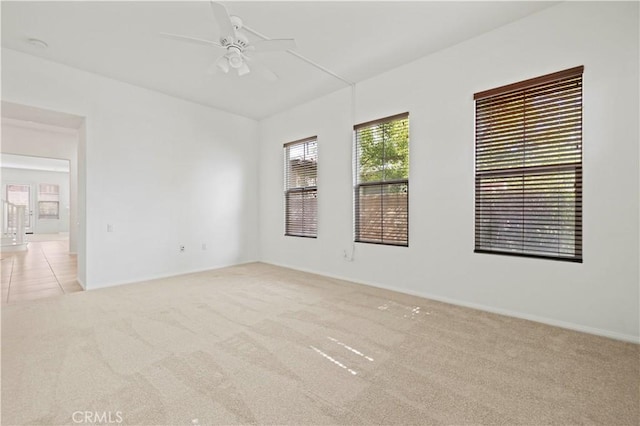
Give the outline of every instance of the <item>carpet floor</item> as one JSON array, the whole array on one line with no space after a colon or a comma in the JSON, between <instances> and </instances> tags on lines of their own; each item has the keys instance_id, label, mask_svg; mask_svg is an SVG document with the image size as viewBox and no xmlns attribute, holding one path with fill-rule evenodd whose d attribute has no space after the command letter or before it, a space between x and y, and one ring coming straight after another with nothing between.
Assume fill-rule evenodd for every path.
<instances>
[{"instance_id":1,"label":"carpet floor","mask_svg":"<svg viewBox=\"0 0 640 426\"><path fill-rule=\"evenodd\" d=\"M2 424L130 424L155 425L272 424L304 425L309 424L509 424L568 424L637 425L640 417L640 351L637 345L456 306L255 262L223 269L3 306L2 316Z\"/></svg>"}]
</instances>

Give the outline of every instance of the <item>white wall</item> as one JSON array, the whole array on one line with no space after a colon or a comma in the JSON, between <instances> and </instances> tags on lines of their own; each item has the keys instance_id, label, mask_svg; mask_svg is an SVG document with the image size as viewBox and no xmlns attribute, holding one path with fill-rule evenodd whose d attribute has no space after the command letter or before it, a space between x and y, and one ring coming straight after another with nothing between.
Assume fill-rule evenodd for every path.
<instances>
[{"instance_id":1,"label":"white wall","mask_svg":"<svg viewBox=\"0 0 640 426\"><path fill-rule=\"evenodd\" d=\"M86 209L86 223L80 223L81 231L86 227L86 241L78 241L78 251L86 250L86 265L79 266L79 278L88 289L250 261L257 259L257 155L256 151L257 125L255 121L202 106L7 49L2 49L2 98L7 101L86 117L80 137L79 157L86 157L85 167L79 167L79 216ZM178 253L180 244L187 246L185 253ZM107 232L107 224L113 226L113 232ZM201 249L203 243L207 245L207 250Z\"/></svg>"},{"instance_id":2,"label":"white wall","mask_svg":"<svg viewBox=\"0 0 640 426\"><path fill-rule=\"evenodd\" d=\"M78 155L79 135L78 130L34 123L14 119L2 118L2 140L1 151L5 153L50 158L64 159L69 161L70 187L69 247L70 253L78 253L78 244L79 237L78 221L79 223L77 190L78 180Z\"/></svg>"},{"instance_id":3,"label":"white wall","mask_svg":"<svg viewBox=\"0 0 640 426\"><path fill-rule=\"evenodd\" d=\"M260 122L260 210L261 254L264 261L317 272L443 300L637 342L639 334L638 207L639 181L638 150L638 3L576 3L569 1L369 80L357 86L356 123L410 111L410 244L408 248L357 244L353 263L343 260L343 250L350 250L352 238L351 135L350 90L346 89ZM472 93L584 64L584 231L582 264L505 256L474 254L474 110ZM282 143L318 134L319 158L319 234L317 239L284 237Z\"/></svg>"},{"instance_id":4,"label":"white wall","mask_svg":"<svg viewBox=\"0 0 640 426\"><path fill-rule=\"evenodd\" d=\"M21 169L3 167L1 168L3 199L6 192L6 185L13 183L29 184L33 192L32 202L35 204L32 206L33 214L33 230L34 234L68 232L69 230L70 208L70 179L69 172L63 172ZM38 185L42 183L49 184L54 184L59 186L59 218L38 218Z\"/></svg>"},{"instance_id":5,"label":"white wall","mask_svg":"<svg viewBox=\"0 0 640 426\"><path fill-rule=\"evenodd\" d=\"M78 203L79 229L78 252L86 252L86 263L79 264L80 281L93 288L259 259L413 293L630 340L639 340L638 206L638 3L564 3L357 85L356 118L351 117L349 88L263 121L257 122L2 48L2 94L3 100L87 117L79 134L78 157L87 159L78 165ZM584 64L584 264L509 257L473 254L473 92ZM353 262L344 261L343 250L350 250L352 238L351 127L355 123L406 111L411 113L411 141L410 248L357 244ZM319 239L283 237L283 202L282 143L318 134L319 150ZM179 244L186 245L186 253L178 253ZM106 232L109 223L115 232Z\"/></svg>"}]
</instances>

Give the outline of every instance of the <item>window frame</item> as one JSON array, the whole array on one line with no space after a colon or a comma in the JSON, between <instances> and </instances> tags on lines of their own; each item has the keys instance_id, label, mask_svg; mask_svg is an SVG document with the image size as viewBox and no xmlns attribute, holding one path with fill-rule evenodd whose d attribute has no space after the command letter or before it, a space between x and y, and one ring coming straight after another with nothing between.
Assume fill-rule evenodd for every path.
<instances>
[{"instance_id":1,"label":"window frame","mask_svg":"<svg viewBox=\"0 0 640 426\"><path fill-rule=\"evenodd\" d=\"M400 247L409 247L409 183L410 163L409 159L410 153L410 133L409 129L410 123L408 111L390 116L357 124L353 128L354 150L354 168L355 172L354 181L354 242L359 243ZM358 131L362 129L369 128L380 124L384 124L407 119L407 128L408 130L407 143L409 150L407 157L407 178L360 182L360 171L359 144ZM406 238L401 242L397 242L393 240L385 240L384 236L384 228L382 225L380 231L382 237L378 240L362 238L360 218L360 211L361 201L360 196L362 188L373 187L377 187L381 188L381 196L385 195L383 188L393 185L404 185L406 188ZM381 225L384 221L384 211L381 211ZM383 168L385 163L383 160Z\"/></svg>"},{"instance_id":2,"label":"window frame","mask_svg":"<svg viewBox=\"0 0 640 426\"><path fill-rule=\"evenodd\" d=\"M38 220L60 220L60 184L39 183L37 192L38 198L37 206ZM42 203L51 204L55 203L56 208L55 208L57 214L53 215L42 214L41 207ZM48 189L55 189L55 191L48 191Z\"/></svg>"},{"instance_id":3,"label":"window frame","mask_svg":"<svg viewBox=\"0 0 640 426\"><path fill-rule=\"evenodd\" d=\"M474 94L475 130L474 174L475 178L474 204L475 230L474 253L503 255L583 263L583 225L582 221L583 165L583 65L573 68L507 85ZM507 98L523 93L523 118L508 120L522 125L522 162L521 166L507 165L479 170L478 160L479 156L478 101L503 96ZM500 239L486 236L487 228L480 218L489 216L490 228L493 224L502 225L503 218L491 223L492 207L482 206L482 201L486 200L490 190L482 187L483 179L502 179L506 181L511 178L517 186L517 178L521 178L522 194L519 198L513 195L506 195L510 190L506 188L497 193L506 201L521 200L522 237L511 237L522 247L517 249ZM571 195L573 200L571 219L564 222L559 219L555 227L550 227L558 242L558 252L546 251L553 245L545 234L533 234L532 230L542 229L551 222L534 209L546 208L546 200L527 205L527 197L562 195L562 185L573 185L573 190L565 192ZM551 125L552 121L546 115L553 116L555 111L561 111L555 119L559 121L573 118L580 123L568 128L577 133L577 137L566 136L555 130L548 136L535 136L536 126ZM527 91L546 90L545 85L556 85L556 89L546 92L548 106L539 110L526 104ZM571 96L571 89L563 86L564 82L569 82L573 79L579 80L579 96L575 94L576 106L570 102L566 110L552 102L555 96ZM563 158L563 162L559 162L551 157L543 161L542 155L535 153L542 146L549 149L556 149L556 155ZM568 235L573 236L573 256L560 249L560 241ZM562 145L576 144L579 148L574 161L564 161L564 156L571 160L571 150ZM544 117L533 124L527 123L528 111L536 112ZM496 212L505 215L511 214L506 206ZM562 230L572 223L574 227L572 234ZM558 217L571 202L561 208L558 200ZM539 142L554 138L555 142ZM513 136L513 143L518 143L517 136ZM538 184L542 189L531 190ZM504 126L503 121L493 125ZM482 161L492 161L489 156ZM526 205L531 211L526 214ZM527 132L535 134L530 138ZM485 145L491 141L482 141ZM525 191L532 191L532 196ZM491 154L497 156L506 154Z\"/></svg>"},{"instance_id":4,"label":"window frame","mask_svg":"<svg viewBox=\"0 0 640 426\"><path fill-rule=\"evenodd\" d=\"M318 219L317 200L318 190L317 186L318 172L317 168L318 156L317 152L318 148L317 136L314 136L286 143L283 145L284 155L284 236L291 237L309 238L316 239L318 235ZM288 175L290 171L290 163L291 159L288 154L291 147L297 145L306 145L310 143L315 143L316 147L316 164L315 177L316 185L308 186L297 186L289 187L289 182ZM310 232L309 233L301 232L297 233L291 229L290 200L292 195L297 195L301 193L304 198L304 194L315 194L316 203L315 224L311 225L312 228L315 227L314 233ZM298 229L305 229L305 224L303 223ZM302 203L305 203L303 198Z\"/></svg>"},{"instance_id":5,"label":"window frame","mask_svg":"<svg viewBox=\"0 0 640 426\"><path fill-rule=\"evenodd\" d=\"M59 220L60 216L59 201L38 201L38 220ZM56 214L55 215L51 215L43 214L41 208L41 204L46 204L55 205Z\"/></svg>"}]
</instances>

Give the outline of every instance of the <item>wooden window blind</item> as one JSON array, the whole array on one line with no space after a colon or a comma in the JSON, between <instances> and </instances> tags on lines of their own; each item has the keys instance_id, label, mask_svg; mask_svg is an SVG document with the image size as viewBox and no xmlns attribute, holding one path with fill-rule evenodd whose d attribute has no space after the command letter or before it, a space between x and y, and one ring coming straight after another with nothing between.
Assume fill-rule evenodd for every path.
<instances>
[{"instance_id":1,"label":"wooden window blind","mask_svg":"<svg viewBox=\"0 0 640 426\"><path fill-rule=\"evenodd\" d=\"M285 235L316 238L317 234L317 137L306 139L289 143L284 145L285 171Z\"/></svg>"},{"instance_id":2,"label":"wooden window blind","mask_svg":"<svg viewBox=\"0 0 640 426\"><path fill-rule=\"evenodd\" d=\"M475 94L476 115L475 130L475 252L509 254L582 262L582 84L583 66L574 68Z\"/></svg>"},{"instance_id":3,"label":"wooden window blind","mask_svg":"<svg viewBox=\"0 0 640 426\"><path fill-rule=\"evenodd\" d=\"M409 113L405 113L361 124L354 126L356 153L355 157L357 174L354 194L355 216L355 241L359 242L403 246L408 246L409 208Z\"/></svg>"}]
</instances>

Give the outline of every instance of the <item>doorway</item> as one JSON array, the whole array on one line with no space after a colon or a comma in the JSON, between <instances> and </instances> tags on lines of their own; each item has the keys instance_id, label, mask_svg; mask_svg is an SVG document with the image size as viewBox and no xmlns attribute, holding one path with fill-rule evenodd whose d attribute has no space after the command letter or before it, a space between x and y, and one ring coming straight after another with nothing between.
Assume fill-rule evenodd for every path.
<instances>
[{"instance_id":1,"label":"doorway","mask_svg":"<svg viewBox=\"0 0 640 426\"><path fill-rule=\"evenodd\" d=\"M30 236L29 241L37 241L58 240L65 236L69 238L71 211L71 198L75 198L75 194L71 194L71 180L69 160L1 153L0 158L0 163L2 167L2 189L3 199L16 206L24 206L24 221L26 232Z\"/></svg>"},{"instance_id":2,"label":"doorway","mask_svg":"<svg viewBox=\"0 0 640 426\"><path fill-rule=\"evenodd\" d=\"M25 178L15 176L10 178L3 167L1 195L3 199L11 198L28 207L25 219L29 227L27 236L29 256L2 252L2 300L6 303L7 287L11 287L16 297L23 292L17 285L40 287L43 293L70 292L86 286L86 263L85 152L86 134L84 117L10 102L2 101L2 157L18 156L39 162L58 163L47 177ZM39 164L36 168L41 175L50 165Z\"/></svg>"},{"instance_id":3,"label":"doorway","mask_svg":"<svg viewBox=\"0 0 640 426\"><path fill-rule=\"evenodd\" d=\"M2 262L2 304L15 303L81 291L82 288L77 281L77 255L69 251L70 193L70 177L68 160L9 154L0 154L2 177L2 193L5 200L14 205L24 207L24 218L27 246L27 251L6 251L3 246Z\"/></svg>"}]
</instances>

